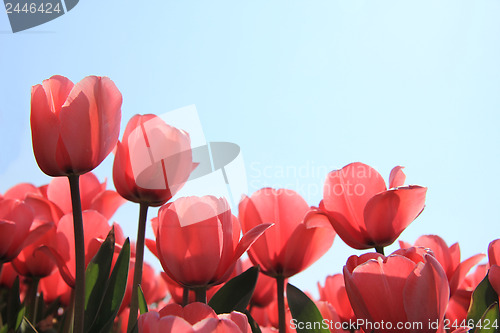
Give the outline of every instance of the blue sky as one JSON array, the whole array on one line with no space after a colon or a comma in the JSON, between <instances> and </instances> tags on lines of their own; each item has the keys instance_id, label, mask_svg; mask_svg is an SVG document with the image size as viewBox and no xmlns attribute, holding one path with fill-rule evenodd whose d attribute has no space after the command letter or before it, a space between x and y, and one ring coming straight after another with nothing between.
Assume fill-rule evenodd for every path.
<instances>
[{"instance_id":1,"label":"blue sky","mask_svg":"<svg viewBox=\"0 0 500 333\"><path fill-rule=\"evenodd\" d=\"M500 93L500 3L496 1L418 1L169 1L143 2L82 0L73 10L55 20L24 32L11 34L6 13L0 13L0 102L0 193L19 182L46 183L50 180L38 169L32 153L29 123L30 87L55 74L64 75L76 82L88 75L106 75L114 81L123 94L122 129L135 113L162 113L195 103L207 141L229 141L240 145L245 163L250 194L262 186L295 188L312 205L318 205L326 172L358 160L374 167L386 178L394 165L404 165L408 183L428 186L425 212L402 234L401 239L412 242L421 234L439 234L450 244L459 241L463 258L485 251L489 242L500 237L498 210L500 179L497 175L500 164ZM316 283L327 275L340 272L348 256L362 252L349 249L338 237L329 253L307 271L292 279L292 283L315 293ZM135 238L137 206L129 204L120 209L115 218L131 237ZM99 177L111 179L112 158L108 158L96 171Z\"/></svg>"}]
</instances>

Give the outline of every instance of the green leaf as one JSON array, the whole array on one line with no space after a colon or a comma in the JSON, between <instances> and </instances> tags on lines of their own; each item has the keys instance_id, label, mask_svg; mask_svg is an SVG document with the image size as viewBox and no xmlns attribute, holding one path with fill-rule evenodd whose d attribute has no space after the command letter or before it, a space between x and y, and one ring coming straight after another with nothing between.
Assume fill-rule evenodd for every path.
<instances>
[{"instance_id":1,"label":"green leaf","mask_svg":"<svg viewBox=\"0 0 500 333\"><path fill-rule=\"evenodd\" d=\"M228 313L235 311L244 312L249 303L255 288L259 272L259 267L251 267L246 271L230 280L213 296L208 304L212 307L217 314Z\"/></svg>"},{"instance_id":2,"label":"green leaf","mask_svg":"<svg viewBox=\"0 0 500 333\"><path fill-rule=\"evenodd\" d=\"M115 243L114 227L112 228L107 236L106 240L101 245L97 253L88 265L85 274L85 317L84 322L85 332L89 332L96 318L99 307L103 300L106 284L110 274Z\"/></svg>"},{"instance_id":3,"label":"green leaf","mask_svg":"<svg viewBox=\"0 0 500 333\"><path fill-rule=\"evenodd\" d=\"M17 331L22 321L24 314L25 308L21 304L19 296L20 295L19 282L19 277L16 277L13 285L9 292L8 298L7 311L7 316L6 320L8 328Z\"/></svg>"},{"instance_id":4,"label":"green leaf","mask_svg":"<svg viewBox=\"0 0 500 333\"><path fill-rule=\"evenodd\" d=\"M25 317L24 317L20 326L20 332L23 333L38 333L38 332L29 320Z\"/></svg>"},{"instance_id":5,"label":"green leaf","mask_svg":"<svg viewBox=\"0 0 500 333\"><path fill-rule=\"evenodd\" d=\"M500 324L500 320L499 307L498 303L494 303L487 309L481 318L479 322L477 322L477 326L474 333L493 333L497 332L497 330Z\"/></svg>"},{"instance_id":6,"label":"green leaf","mask_svg":"<svg viewBox=\"0 0 500 333\"><path fill-rule=\"evenodd\" d=\"M296 331L299 333L303 333L322 332L327 333L331 332L323 326L323 317L313 301L305 294L301 290L290 284L287 284L287 298L289 307L296 326Z\"/></svg>"},{"instance_id":7,"label":"green leaf","mask_svg":"<svg viewBox=\"0 0 500 333\"><path fill-rule=\"evenodd\" d=\"M0 333L7 333L8 331L8 327L9 326L5 325L0 329Z\"/></svg>"},{"instance_id":8,"label":"green leaf","mask_svg":"<svg viewBox=\"0 0 500 333\"><path fill-rule=\"evenodd\" d=\"M483 315L487 310L493 303L498 302L498 296L497 294L491 285L488 278L488 273L485 278L481 281L474 291L472 295L471 303L469 309L467 317L467 323L471 320L475 323L479 322Z\"/></svg>"},{"instance_id":9,"label":"green leaf","mask_svg":"<svg viewBox=\"0 0 500 333\"><path fill-rule=\"evenodd\" d=\"M130 243L128 238L127 238L118 257L110 277L106 286L106 288L102 298L102 302L100 306L93 324L89 331L94 332L103 332L108 333L111 329L114 320L120 307L122 301L125 293L127 281L130 257Z\"/></svg>"},{"instance_id":10,"label":"green leaf","mask_svg":"<svg viewBox=\"0 0 500 333\"><path fill-rule=\"evenodd\" d=\"M138 303L140 314L143 314L148 312L148 309L147 302L143 293L141 286L139 284L138 289Z\"/></svg>"}]
</instances>

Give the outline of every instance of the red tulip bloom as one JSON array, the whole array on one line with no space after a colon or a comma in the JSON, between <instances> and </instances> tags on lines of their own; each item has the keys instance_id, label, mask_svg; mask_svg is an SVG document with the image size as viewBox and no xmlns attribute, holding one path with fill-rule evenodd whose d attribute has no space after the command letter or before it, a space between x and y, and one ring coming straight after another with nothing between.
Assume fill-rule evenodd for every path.
<instances>
[{"instance_id":1,"label":"red tulip bloom","mask_svg":"<svg viewBox=\"0 0 500 333\"><path fill-rule=\"evenodd\" d=\"M352 163L339 170L330 172L325 182L323 200L320 204L320 208L327 212L333 227L346 244L355 249L382 248L393 243L404 230L423 210L427 188L413 185L403 186L405 176L401 167L396 167L391 171L388 190L383 179L379 173L369 166L361 163Z\"/></svg>"},{"instance_id":2,"label":"red tulip bloom","mask_svg":"<svg viewBox=\"0 0 500 333\"><path fill-rule=\"evenodd\" d=\"M89 210L94 210L98 212L106 218L110 219L119 207L126 202L118 193L112 190L106 190L107 181L101 183L94 173L89 172L80 176L80 181L79 185L82 211ZM48 185L46 189L46 197L58 206L64 214L72 213L72 206L71 201L70 188L67 180L63 178L54 178Z\"/></svg>"},{"instance_id":3,"label":"red tulip bloom","mask_svg":"<svg viewBox=\"0 0 500 333\"><path fill-rule=\"evenodd\" d=\"M277 295L275 279L263 274L264 273L259 272L257 281L254 292L250 301L251 306L261 307L265 307L275 300ZM245 271L253 266L250 260L246 259L248 260L243 261L242 269Z\"/></svg>"},{"instance_id":4,"label":"red tulip bloom","mask_svg":"<svg viewBox=\"0 0 500 333\"><path fill-rule=\"evenodd\" d=\"M245 315L238 312L232 312L228 314L217 315L212 308L203 303L195 302L183 307L177 304L170 304L161 309L159 313L151 311L140 316L138 323L139 333L192 333L196 332L205 333L251 333L251 328Z\"/></svg>"},{"instance_id":5,"label":"red tulip bloom","mask_svg":"<svg viewBox=\"0 0 500 333\"><path fill-rule=\"evenodd\" d=\"M53 176L79 175L90 171L99 165L115 146L118 139L120 127L122 95L112 81L108 77L87 76L75 85L68 79L62 76L53 76L41 84L32 87L31 96L31 125L34 154L41 170L48 175Z\"/></svg>"},{"instance_id":6,"label":"red tulip bloom","mask_svg":"<svg viewBox=\"0 0 500 333\"><path fill-rule=\"evenodd\" d=\"M127 200L138 203L146 203L151 206L159 206L165 203L184 185L193 169L192 155L189 135L185 132L168 125L160 118L154 115L136 115L129 120L121 142L118 142L113 168L113 180L118 193Z\"/></svg>"},{"instance_id":7,"label":"red tulip bloom","mask_svg":"<svg viewBox=\"0 0 500 333\"><path fill-rule=\"evenodd\" d=\"M263 273L273 277L282 276L286 278L295 275L308 267L326 253L333 243L335 233L324 213L314 208L310 208L303 198L296 191L281 189L277 190L269 188L264 188L254 193L251 197L244 197L239 205L239 218L244 232L263 223L274 223L275 225L262 236L248 252L250 259L255 265L259 265Z\"/></svg>"},{"instance_id":8,"label":"red tulip bloom","mask_svg":"<svg viewBox=\"0 0 500 333\"><path fill-rule=\"evenodd\" d=\"M156 246L158 257L165 272L179 284L189 287L206 287L224 282L232 272L236 263L239 258L271 224L261 225L245 233L241 240L239 238L241 230L237 218L232 215L226 199L209 196L203 197L187 197L181 198L160 208L159 213Z\"/></svg>"},{"instance_id":9,"label":"red tulip bloom","mask_svg":"<svg viewBox=\"0 0 500 333\"><path fill-rule=\"evenodd\" d=\"M75 283L75 254L73 218L71 213L62 217L57 226L56 243L54 247L44 246L40 249L52 258L57 265L60 273L65 282L74 289ZM89 210L83 212L83 222L85 226L84 232L85 260L85 268L98 251L101 243L106 237L110 230L107 219L96 211Z\"/></svg>"},{"instance_id":10,"label":"red tulip bloom","mask_svg":"<svg viewBox=\"0 0 500 333\"><path fill-rule=\"evenodd\" d=\"M8 199L2 199L0 202L0 264L10 261L16 257L25 246L31 243L43 233L38 229L30 231L34 218L32 209L26 204L18 200Z\"/></svg>"},{"instance_id":11,"label":"red tulip bloom","mask_svg":"<svg viewBox=\"0 0 500 333\"><path fill-rule=\"evenodd\" d=\"M449 296L448 280L443 269L437 260L431 254L424 254L424 263L420 262L416 263L404 256L396 254L386 257L379 254L376 259L359 258L358 266L353 265L357 258L349 258L348 263L344 268L345 285L349 299L357 319L365 321L363 327L365 332L436 332L438 328L428 324L436 322L442 324ZM384 327L379 325L385 323Z\"/></svg>"},{"instance_id":12,"label":"red tulip bloom","mask_svg":"<svg viewBox=\"0 0 500 333\"><path fill-rule=\"evenodd\" d=\"M478 254L461 262L460 261L460 247L458 243L456 243L448 247L445 241L440 237L436 235L425 235L418 238L415 242L414 247L422 247L430 249L445 271L450 285L450 296L452 296L464 280L467 274L473 266L480 262L485 256L484 254ZM407 248L413 245L400 241L401 248Z\"/></svg>"},{"instance_id":13,"label":"red tulip bloom","mask_svg":"<svg viewBox=\"0 0 500 333\"><path fill-rule=\"evenodd\" d=\"M459 324L466 321L467 316L473 292L486 275L487 271L486 265L478 265L473 273L468 274L464 280L459 287L450 298L446 313L446 317L450 322L451 324L455 323Z\"/></svg>"},{"instance_id":14,"label":"red tulip bloom","mask_svg":"<svg viewBox=\"0 0 500 333\"><path fill-rule=\"evenodd\" d=\"M344 280L343 274L334 274L326 277L325 282L323 287L318 283L318 288L321 301L325 301L332 305L338 315L341 322L355 321L354 313L350 304L346 290Z\"/></svg>"}]
</instances>

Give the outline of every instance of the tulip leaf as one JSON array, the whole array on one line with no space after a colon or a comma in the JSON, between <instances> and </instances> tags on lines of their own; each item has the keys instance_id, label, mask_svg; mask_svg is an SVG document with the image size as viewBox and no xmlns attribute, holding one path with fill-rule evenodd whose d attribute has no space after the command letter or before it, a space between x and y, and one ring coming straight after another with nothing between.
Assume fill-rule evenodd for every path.
<instances>
[{"instance_id":1,"label":"tulip leaf","mask_svg":"<svg viewBox=\"0 0 500 333\"><path fill-rule=\"evenodd\" d=\"M493 303L498 302L498 296L489 281L488 274L486 276L479 284L473 292L470 306L468 311L467 320L468 323L472 321L476 327L475 323L479 323L483 315L487 310Z\"/></svg>"},{"instance_id":2,"label":"tulip leaf","mask_svg":"<svg viewBox=\"0 0 500 333\"><path fill-rule=\"evenodd\" d=\"M25 313L25 309L22 305L19 297L20 293L19 282L19 277L16 278L8 294L7 308L6 315L6 321L7 325L6 326L10 329L17 331L20 326Z\"/></svg>"},{"instance_id":3,"label":"tulip leaf","mask_svg":"<svg viewBox=\"0 0 500 333\"><path fill-rule=\"evenodd\" d=\"M145 298L144 294L140 285L138 287L138 302L139 310L141 315L148 312L148 308L146 299Z\"/></svg>"},{"instance_id":4,"label":"tulip leaf","mask_svg":"<svg viewBox=\"0 0 500 333\"><path fill-rule=\"evenodd\" d=\"M84 323L85 331L88 332L96 318L97 312L99 309L99 305L102 303L107 280L108 280L111 269L115 243L114 229L113 227L100 247L97 253L88 265L85 274L85 318Z\"/></svg>"},{"instance_id":5,"label":"tulip leaf","mask_svg":"<svg viewBox=\"0 0 500 333\"><path fill-rule=\"evenodd\" d=\"M296 326L296 331L299 333L329 333L329 329L324 327L323 317L313 301L305 294L301 290L290 284L287 284L287 298L291 313L294 320L293 324Z\"/></svg>"},{"instance_id":6,"label":"tulip leaf","mask_svg":"<svg viewBox=\"0 0 500 333\"><path fill-rule=\"evenodd\" d=\"M108 281L95 319L89 331L94 332L104 332L108 333L110 331L123 299L126 289L129 266L130 258L130 243L128 238L127 238L117 259Z\"/></svg>"},{"instance_id":7,"label":"tulip leaf","mask_svg":"<svg viewBox=\"0 0 500 333\"><path fill-rule=\"evenodd\" d=\"M230 280L220 289L212 297L208 304L212 307L217 314L228 313L235 311L244 312L249 303L255 288L259 272L259 268L255 266L250 268L246 271Z\"/></svg>"},{"instance_id":8,"label":"tulip leaf","mask_svg":"<svg viewBox=\"0 0 500 333\"><path fill-rule=\"evenodd\" d=\"M499 307L498 303L493 303L495 304L490 305L481 318L479 322L476 322L476 328L473 333L493 333L497 332L500 324L500 320Z\"/></svg>"},{"instance_id":9,"label":"tulip leaf","mask_svg":"<svg viewBox=\"0 0 500 333\"><path fill-rule=\"evenodd\" d=\"M31 322L25 317L24 317L20 326L20 332L23 333L38 333L38 332Z\"/></svg>"}]
</instances>

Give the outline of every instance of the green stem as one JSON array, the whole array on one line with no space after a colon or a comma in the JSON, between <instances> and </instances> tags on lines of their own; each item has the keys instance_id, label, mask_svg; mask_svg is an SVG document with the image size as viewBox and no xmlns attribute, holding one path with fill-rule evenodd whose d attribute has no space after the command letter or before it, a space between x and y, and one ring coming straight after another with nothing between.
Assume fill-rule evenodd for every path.
<instances>
[{"instance_id":1,"label":"green stem","mask_svg":"<svg viewBox=\"0 0 500 333\"><path fill-rule=\"evenodd\" d=\"M84 327L85 286L85 254L84 235L83 220L81 204L79 184L79 175L70 175L68 176L70 187L73 215L75 248L75 264L76 268L75 285L74 314L74 333L83 333Z\"/></svg>"},{"instance_id":2,"label":"green stem","mask_svg":"<svg viewBox=\"0 0 500 333\"><path fill-rule=\"evenodd\" d=\"M128 321L128 327L127 331L130 332L135 325L136 325L138 313L138 287L142 282L143 261L144 253L145 235L145 231L147 219L147 213L149 206L147 203L140 203L140 208L138 226L138 231L136 245L136 251L134 273L133 283L132 294L130 305L130 311Z\"/></svg>"},{"instance_id":3,"label":"green stem","mask_svg":"<svg viewBox=\"0 0 500 333\"><path fill-rule=\"evenodd\" d=\"M384 247L382 246L375 246L375 248L376 252L381 254L385 256L384 249Z\"/></svg>"},{"instance_id":4,"label":"green stem","mask_svg":"<svg viewBox=\"0 0 500 333\"><path fill-rule=\"evenodd\" d=\"M194 288L195 296L195 300L196 302L207 303L206 294L207 289L206 286L204 286L200 287Z\"/></svg>"},{"instance_id":5,"label":"green stem","mask_svg":"<svg viewBox=\"0 0 500 333\"><path fill-rule=\"evenodd\" d=\"M276 277L277 287L277 297L278 307L279 329L279 333L286 333L286 323L285 308L284 293L285 289L284 286L284 277L280 275Z\"/></svg>"},{"instance_id":6,"label":"green stem","mask_svg":"<svg viewBox=\"0 0 500 333\"><path fill-rule=\"evenodd\" d=\"M32 277L30 282L28 288L25 301L26 313L26 318L36 327L37 307L38 302L37 299L37 294L40 278L36 277Z\"/></svg>"},{"instance_id":7,"label":"green stem","mask_svg":"<svg viewBox=\"0 0 500 333\"><path fill-rule=\"evenodd\" d=\"M190 291L188 287L183 287L183 298L182 303L183 303L182 305L183 307L187 305L189 301L189 291Z\"/></svg>"},{"instance_id":8,"label":"green stem","mask_svg":"<svg viewBox=\"0 0 500 333\"><path fill-rule=\"evenodd\" d=\"M74 308L74 304L75 292L74 288L71 292L70 301L68 306L64 311L62 326L63 326L62 332L65 333L72 333L73 324Z\"/></svg>"}]
</instances>

